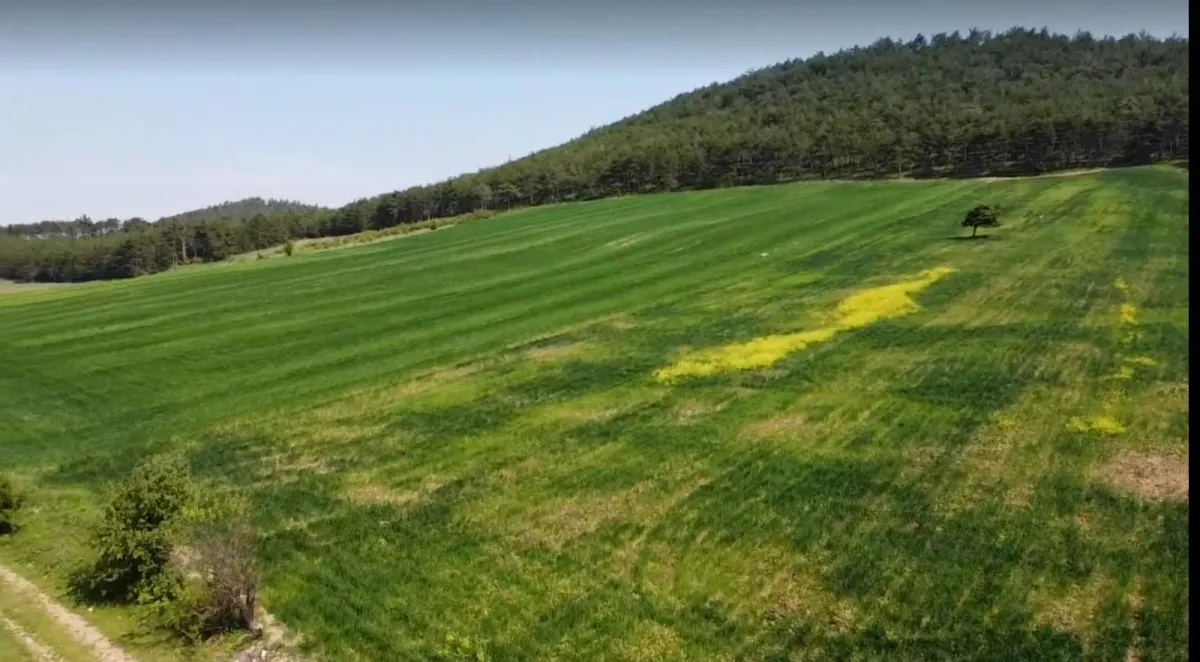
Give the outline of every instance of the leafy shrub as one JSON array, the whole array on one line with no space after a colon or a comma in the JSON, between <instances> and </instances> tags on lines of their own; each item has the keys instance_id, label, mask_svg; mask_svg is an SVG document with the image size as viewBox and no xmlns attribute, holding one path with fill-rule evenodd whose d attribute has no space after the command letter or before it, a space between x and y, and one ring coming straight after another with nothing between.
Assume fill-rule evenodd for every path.
<instances>
[{"instance_id":1,"label":"leafy shrub","mask_svg":"<svg viewBox=\"0 0 1200 662\"><path fill-rule=\"evenodd\" d=\"M196 492L185 463L177 456L156 456L138 465L127 479L116 487L111 495L100 524L93 536L95 557L75 574L72 583L77 594L86 599L108 601L153 601L170 595L174 582L162 575L170 560L174 539L185 511L194 500Z\"/></svg>"},{"instance_id":2,"label":"leafy shrub","mask_svg":"<svg viewBox=\"0 0 1200 662\"><path fill-rule=\"evenodd\" d=\"M17 526L16 519L16 513L23 506L25 499L25 492L23 487L16 477L6 474L0 474L0 535L10 534L16 531Z\"/></svg>"},{"instance_id":3,"label":"leafy shrub","mask_svg":"<svg viewBox=\"0 0 1200 662\"><path fill-rule=\"evenodd\" d=\"M285 255L290 257L294 254L295 248L295 244L293 240L288 240L283 246L283 251Z\"/></svg>"}]
</instances>

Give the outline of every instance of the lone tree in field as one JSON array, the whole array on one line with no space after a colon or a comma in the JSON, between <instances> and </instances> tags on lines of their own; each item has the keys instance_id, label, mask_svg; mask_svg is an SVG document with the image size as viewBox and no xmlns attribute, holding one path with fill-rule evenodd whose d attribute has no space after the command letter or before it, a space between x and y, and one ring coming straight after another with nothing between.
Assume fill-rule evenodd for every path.
<instances>
[{"instance_id":1,"label":"lone tree in field","mask_svg":"<svg viewBox=\"0 0 1200 662\"><path fill-rule=\"evenodd\" d=\"M997 212L995 209L986 205L979 205L968 212L962 223L962 227L972 227L973 231L971 236L975 237L978 229L981 227L988 228L998 227L1000 225Z\"/></svg>"}]
</instances>

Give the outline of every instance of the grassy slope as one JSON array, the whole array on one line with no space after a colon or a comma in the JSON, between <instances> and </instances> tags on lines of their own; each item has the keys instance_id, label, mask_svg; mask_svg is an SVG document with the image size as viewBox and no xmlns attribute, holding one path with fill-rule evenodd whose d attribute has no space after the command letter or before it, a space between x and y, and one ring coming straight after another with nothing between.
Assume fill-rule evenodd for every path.
<instances>
[{"instance_id":1,"label":"grassy slope","mask_svg":"<svg viewBox=\"0 0 1200 662\"><path fill-rule=\"evenodd\" d=\"M1104 466L1134 451L1165 457L1187 451L1187 174L1165 167L1005 182L818 184L661 195L544 208L352 250L170 274L69 292L70 288L0 298L0 459L38 484L37 515L19 539L0 543L0 556L60 572L80 554L79 533L95 512L94 491L151 450L188 447L199 472L219 485L249 488L260 506L267 606L331 659L421 659L452 633L500 659L784 659L788 654L883 659L1121 659L1134 644L1144 659L1185 659L1187 643L1187 503L1141 501L1103 481ZM660 385L652 375L683 352L818 326L840 299L941 265L958 270L917 297L923 310L844 334L767 368ZM999 203L1008 224L987 241L950 241L965 210L976 203ZM1114 436L1075 428L1105 415L1127 428ZM1153 359L1126 379L1105 379L1133 356ZM1134 305L1134 321L1120 324L1120 305Z\"/></svg>"}]
</instances>

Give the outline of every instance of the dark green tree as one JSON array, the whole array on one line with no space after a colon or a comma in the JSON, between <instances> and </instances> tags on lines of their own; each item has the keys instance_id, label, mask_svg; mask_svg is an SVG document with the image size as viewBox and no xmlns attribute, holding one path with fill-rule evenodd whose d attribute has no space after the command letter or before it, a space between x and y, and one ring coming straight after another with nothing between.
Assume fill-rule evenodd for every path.
<instances>
[{"instance_id":1,"label":"dark green tree","mask_svg":"<svg viewBox=\"0 0 1200 662\"><path fill-rule=\"evenodd\" d=\"M992 207L985 205L980 205L970 210L962 222L962 227L972 227L972 237L975 237L979 227L988 228L998 227L1000 225L997 211Z\"/></svg>"}]
</instances>

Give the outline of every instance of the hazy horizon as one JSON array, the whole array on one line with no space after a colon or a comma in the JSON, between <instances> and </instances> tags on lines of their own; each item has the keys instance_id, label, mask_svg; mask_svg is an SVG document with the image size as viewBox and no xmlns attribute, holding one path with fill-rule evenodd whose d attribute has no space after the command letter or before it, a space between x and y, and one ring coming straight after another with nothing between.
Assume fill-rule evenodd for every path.
<instances>
[{"instance_id":1,"label":"hazy horizon","mask_svg":"<svg viewBox=\"0 0 1200 662\"><path fill-rule=\"evenodd\" d=\"M159 217L247 197L278 198L336 207L355 199L474 171L556 145L689 91L782 61L870 43L883 36L901 39L977 28L1000 32L1017 24L1071 35L1084 29L1098 36L1147 32L1157 37L1187 36L1187 2L1014 2L998 6L961 2L848 2L832 7L778 1L730 7L699 5L683 15L655 3L601 7L520 5L484 11L448 5L428 12L351 3L340 7L301 4L275 14L264 4L160 11L97 4L94 12L43 0L22 8L2 2L0 88L11 102L0 109L0 224L36 222L43 219Z\"/></svg>"}]
</instances>

